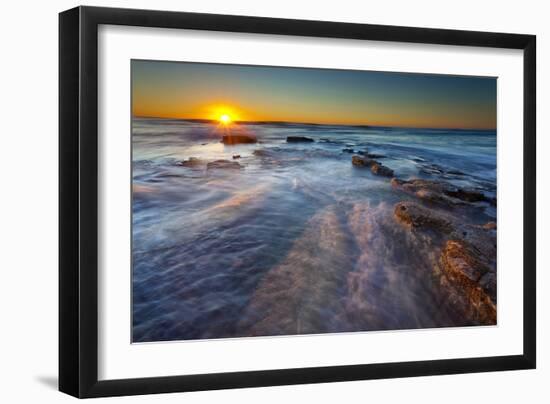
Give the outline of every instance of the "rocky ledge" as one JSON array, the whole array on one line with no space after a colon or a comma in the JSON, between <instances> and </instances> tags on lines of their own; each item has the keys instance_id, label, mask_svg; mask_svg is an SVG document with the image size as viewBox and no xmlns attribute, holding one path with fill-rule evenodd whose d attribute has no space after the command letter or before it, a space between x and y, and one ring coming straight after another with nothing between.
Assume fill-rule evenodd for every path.
<instances>
[{"instance_id":1,"label":"rocky ledge","mask_svg":"<svg viewBox=\"0 0 550 404\"><path fill-rule=\"evenodd\" d=\"M440 245L440 256L438 264L433 273L438 277L441 286L447 289L447 295L454 307L470 319L481 324L496 324L496 225L493 221L481 226L462 223L461 219L448 213L426 208L416 203L407 201L395 204L394 215L397 221L405 226L415 234L422 234L422 239L427 239L436 246Z\"/></svg>"},{"instance_id":2,"label":"rocky ledge","mask_svg":"<svg viewBox=\"0 0 550 404\"><path fill-rule=\"evenodd\" d=\"M495 206L496 204L496 199L487 197L483 192L473 189L459 188L450 184L445 182L422 179L412 179L407 181L393 178L391 183L394 188L399 189L407 193L415 196L425 201L441 204L449 206L467 203L480 202L485 202Z\"/></svg>"}]
</instances>

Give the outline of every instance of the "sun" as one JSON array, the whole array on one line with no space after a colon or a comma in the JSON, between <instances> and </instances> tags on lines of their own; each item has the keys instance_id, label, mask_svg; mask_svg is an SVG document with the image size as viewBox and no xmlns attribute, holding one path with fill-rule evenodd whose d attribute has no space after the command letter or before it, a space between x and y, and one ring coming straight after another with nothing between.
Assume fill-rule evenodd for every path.
<instances>
[{"instance_id":1,"label":"sun","mask_svg":"<svg viewBox=\"0 0 550 404\"><path fill-rule=\"evenodd\" d=\"M222 114L219 118L219 120L221 123L226 125L230 123L232 119L231 119L230 115L226 114Z\"/></svg>"}]
</instances>

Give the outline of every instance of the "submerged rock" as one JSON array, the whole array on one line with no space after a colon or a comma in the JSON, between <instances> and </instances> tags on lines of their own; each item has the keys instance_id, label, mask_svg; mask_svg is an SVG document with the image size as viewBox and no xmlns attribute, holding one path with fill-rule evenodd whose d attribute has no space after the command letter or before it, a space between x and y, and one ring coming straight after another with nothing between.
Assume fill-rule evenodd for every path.
<instances>
[{"instance_id":1,"label":"submerged rock","mask_svg":"<svg viewBox=\"0 0 550 404\"><path fill-rule=\"evenodd\" d=\"M347 282L347 272L342 268L350 268L353 262L349 248L348 237L340 221L335 207L332 206L315 214L308 222L303 234L295 240L287 255L281 259L280 263L265 274L257 286L239 325L240 328L247 330L247 335L286 335L330 332L334 330L334 321L346 310L340 294Z\"/></svg>"},{"instance_id":2,"label":"submerged rock","mask_svg":"<svg viewBox=\"0 0 550 404\"><path fill-rule=\"evenodd\" d=\"M242 165L237 162L226 160L215 160L217 161L210 162L206 165L208 170L213 169L241 169Z\"/></svg>"},{"instance_id":3,"label":"submerged rock","mask_svg":"<svg viewBox=\"0 0 550 404\"><path fill-rule=\"evenodd\" d=\"M205 163L204 161L198 158L194 157L191 157L186 160L177 163L177 165L185 167L196 167L204 165Z\"/></svg>"},{"instance_id":4,"label":"submerged rock","mask_svg":"<svg viewBox=\"0 0 550 404\"><path fill-rule=\"evenodd\" d=\"M308 142L313 142L315 141L311 138L302 136L288 136L286 140L287 142L288 143L292 143Z\"/></svg>"},{"instance_id":5,"label":"submerged rock","mask_svg":"<svg viewBox=\"0 0 550 404\"><path fill-rule=\"evenodd\" d=\"M256 137L248 135L224 135L221 142L227 145L244 144L248 144L257 143L257 141Z\"/></svg>"},{"instance_id":6,"label":"submerged rock","mask_svg":"<svg viewBox=\"0 0 550 404\"><path fill-rule=\"evenodd\" d=\"M343 149L342 148L342 152L349 153L355 153L354 149L353 148L349 148L347 147Z\"/></svg>"},{"instance_id":7,"label":"submerged rock","mask_svg":"<svg viewBox=\"0 0 550 404\"><path fill-rule=\"evenodd\" d=\"M391 169L378 163L375 163L371 165L371 172L376 175L388 177L392 177L394 175L394 171Z\"/></svg>"}]
</instances>

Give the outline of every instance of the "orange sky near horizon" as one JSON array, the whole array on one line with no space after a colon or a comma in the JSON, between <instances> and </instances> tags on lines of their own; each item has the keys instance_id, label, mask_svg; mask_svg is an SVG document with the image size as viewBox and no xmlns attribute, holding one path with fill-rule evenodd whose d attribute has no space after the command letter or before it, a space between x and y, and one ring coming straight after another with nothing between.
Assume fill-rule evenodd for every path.
<instances>
[{"instance_id":1,"label":"orange sky near horizon","mask_svg":"<svg viewBox=\"0 0 550 404\"><path fill-rule=\"evenodd\" d=\"M217 120L223 114L229 115L233 121L274 121L333 124L474 129L496 129L496 79L472 77L316 69L309 69L150 61L132 61L132 115L142 117Z\"/></svg>"}]
</instances>

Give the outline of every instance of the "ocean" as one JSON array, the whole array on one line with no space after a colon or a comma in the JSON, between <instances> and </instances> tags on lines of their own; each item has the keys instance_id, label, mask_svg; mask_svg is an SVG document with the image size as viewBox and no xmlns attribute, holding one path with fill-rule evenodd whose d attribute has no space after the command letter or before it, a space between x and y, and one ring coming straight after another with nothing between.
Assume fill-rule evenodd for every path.
<instances>
[{"instance_id":1,"label":"ocean","mask_svg":"<svg viewBox=\"0 0 550 404\"><path fill-rule=\"evenodd\" d=\"M379 162L393 170L396 178L407 180L414 178L428 179L482 192L488 199L496 198L496 131L423 129L278 123L234 123L226 128L210 122L142 118L134 118L132 124L132 322L132 342L140 342L387 330L480 325L455 307L437 272L442 240L436 236L415 234L394 219L394 205L402 201L417 201L416 197L393 187L389 178L375 175L370 170L352 165L351 157L367 151ZM477 202L454 211L461 222L479 225L496 221L496 204ZM254 135L259 143L226 145L220 142L222 134ZM205 164L221 159L239 164L241 168L210 168ZM287 136L305 136L314 142L287 143ZM193 157L198 164L181 165Z\"/></svg>"}]
</instances>

